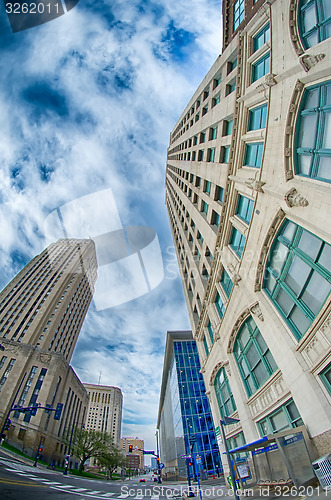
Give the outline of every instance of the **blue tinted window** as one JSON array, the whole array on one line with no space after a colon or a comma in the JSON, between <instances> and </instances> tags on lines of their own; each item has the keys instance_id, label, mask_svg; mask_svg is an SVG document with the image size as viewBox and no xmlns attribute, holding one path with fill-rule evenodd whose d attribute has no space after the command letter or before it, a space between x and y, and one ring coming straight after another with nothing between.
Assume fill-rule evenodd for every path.
<instances>
[{"instance_id":1,"label":"blue tinted window","mask_svg":"<svg viewBox=\"0 0 331 500\"><path fill-rule=\"evenodd\" d=\"M263 142L259 143L250 143L246 145L245 157L244 164L246 166L260 168L261 165L263 152L264 144Z\"/></svg>"},{"instance_id":2,"label":"blue tinted window","mask_svg":"<svg viewBox=\"0 0 331 500\"><path fill-rule=\"evenodd\" d=\"M257 51L257 50L265 44L270 38L270 25L269 23L261 29L253 38L253 52Z\"/></svg>"},{"instance_id":3,"label":"blue tinted window","mask_svg":"<svg viewBox=\"0 0 331 500\"><path fill-rule=\"evenodd\" d=\"M230 240L230 245L231 247L240 258L242 255L245 244L246 238L234 227L233 227Z\"/></svg>"},{"instance_id":4,"label":"blue tinted window","mask_svg":"<svg viewBox=\"0 0 331 500\"><path fill-rule=\"evenodd\" d=\"M301 176L320 179L324 181L331 182L331 88L331 82L328 82L305 90L300 109L296 132L295 153L295 157L296 173Z\"/></svg>"},{"instance_id":5,"label":"blue tinted window","mask_svg":"<svg viewBox=\"0 0 331 500\"><path fill-rule=\"evenodd\" d=\"M261 129L266 127L266 123L268 106L266 103L265 105L257 107L249 111L249 120L248 131Z\"/></svg>"},{"instance_id":6,"label":"blue tinted window","mask_svg":"<svg viewBox=\"0 0 331 500\"><path fill-rule=\"evenodd\" d=\"M268 53L268 54L259 59L259 60L252 65L252 82L253 82L259 79L270 72L270 53Z\"/></svg>"},{"instance_id":7,"label":"blue tinted window","mask_svg":"<svg viewBox=\"0 0 331 500\"><path fill-rule=\"evenodd\" d=\"M299 0L299 6L298 10L299 20L299 30L302 43L305 49L307 49L317 44L331 36L331 11L330 0Z\"/></svg>"}]
</instances>

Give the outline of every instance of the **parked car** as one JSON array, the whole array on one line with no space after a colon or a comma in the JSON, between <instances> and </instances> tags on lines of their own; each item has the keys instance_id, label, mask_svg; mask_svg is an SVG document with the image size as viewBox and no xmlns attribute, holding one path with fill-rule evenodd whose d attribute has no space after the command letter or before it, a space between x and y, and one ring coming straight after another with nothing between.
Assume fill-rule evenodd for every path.
<instances>
[{"instance_id":1,"label":"parked car","mask_svg":"<svg viewBox=\"0 0 331 500\"><path fill-rule=\"evenodd\" d=\"M146 482L145 478L142 478L138 481L141 482Z\"/></svg>"}]
</instances>

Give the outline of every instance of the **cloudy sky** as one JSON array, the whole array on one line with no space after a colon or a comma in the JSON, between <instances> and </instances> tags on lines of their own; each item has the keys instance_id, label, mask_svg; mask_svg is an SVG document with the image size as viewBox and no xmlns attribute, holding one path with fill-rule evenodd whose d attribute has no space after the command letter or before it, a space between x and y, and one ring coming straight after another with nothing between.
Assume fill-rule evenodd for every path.
<instances>
[{"instance_id":1,"label":"cloudy sky","mask_svg":"<svg viewBox=\"0 0 331 500\"><path fill-rule=\"evenodd\" d=\"M166 331L189 328L165 206L164 177L169 134L192 94L219 53L221 46L221 0L80 0L77 6L65 15L38 27L13 34L5 11L0 11L1 52L0 63L0 241L1 289L35 255L45 249L45 219L57 208L86 196L91 196L90 211L100 215L105 208L103 198L94 193L107 189L112 191L118 216L123 226L145 226L153 229L157 236L163 257L164 279L148 293L128 302L100 310L92 303L71 363L83 382L108 384L120 387L124 395L122 435L145 438L146 448L153 449Z\"/></svg>"}]
</instances>

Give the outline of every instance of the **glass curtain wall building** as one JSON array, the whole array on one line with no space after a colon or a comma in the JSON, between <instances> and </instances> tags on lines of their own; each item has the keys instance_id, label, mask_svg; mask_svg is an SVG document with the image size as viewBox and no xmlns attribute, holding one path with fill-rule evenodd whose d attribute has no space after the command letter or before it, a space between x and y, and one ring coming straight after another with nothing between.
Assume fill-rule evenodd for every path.
<instances>
[{"instance_id":1,"label":"glass curtain wall building","mask_svg":"<svg viewBox=\"0 0 331 500\"><path fill-rule=\"evenodd\" d=\"M194 453L199 454L198 465L200 472L204 471L209 474L215 473L217 469L221 469L221 461L215 434L211 411L202 375L196 343L193 339L191 330L182 332L167 332L167 339L157 427L159 431L161 460L165 465L165 476L175 476L186 477L187 473L186 461L180 457L190 452L190 437L195 437Z\"/></svg>"}]
</instances>

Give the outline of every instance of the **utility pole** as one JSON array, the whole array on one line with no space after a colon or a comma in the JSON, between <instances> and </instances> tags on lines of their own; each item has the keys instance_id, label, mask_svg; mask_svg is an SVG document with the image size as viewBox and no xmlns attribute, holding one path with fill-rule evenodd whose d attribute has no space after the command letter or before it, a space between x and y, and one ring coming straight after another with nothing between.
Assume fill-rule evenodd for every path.
<instances>
[{"instance_id":1,"label":"utility pole","mask_svg":"<svg viewBox=\"0 0 331 500\"><path fill-rule=\"evenodd\" d=\"M229 451L228 446L225 435L224 426L239 422L239 420L230 417L224 416L224 420L220 420L220 425L222 436L223 441L227 458L230 470L230 474L232 482L233 493L236 500L240 500L240 498L237 493L237 485L236 478L233 466L231 457Z\"/></svg>"}]
</instances>

